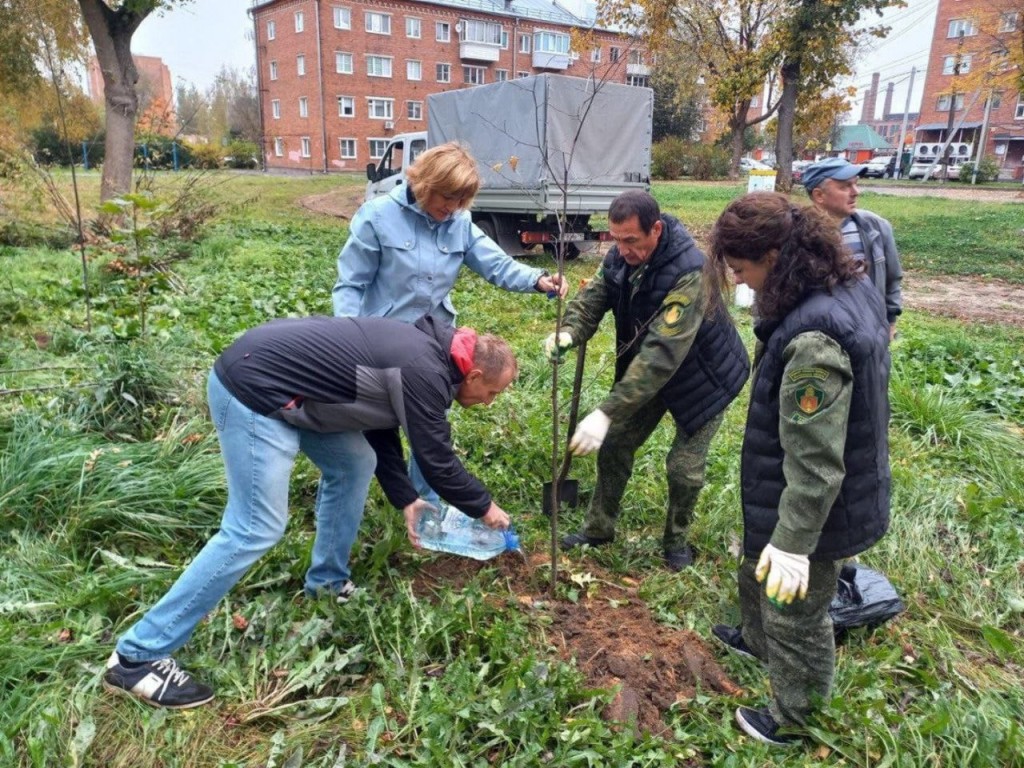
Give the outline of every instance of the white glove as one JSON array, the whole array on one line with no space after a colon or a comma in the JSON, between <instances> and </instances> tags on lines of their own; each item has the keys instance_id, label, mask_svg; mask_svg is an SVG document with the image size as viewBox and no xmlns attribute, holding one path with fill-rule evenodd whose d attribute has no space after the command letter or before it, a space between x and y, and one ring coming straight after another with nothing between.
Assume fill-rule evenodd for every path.
<instances>
[{"instance_id":1,"label":"white glove","mask_svg":"<svg viewBox=\"0 0 1024 768\"><path fill-rule=\"evenodd\" d=\"M588 454L600 448L611 424L610 418L600 409L596 409L581 422L570 442L569 447L576 456Z\"/></svg>"},{"instance_id":2,"label":"white glove","mask_svg":"<svg viewBox=\"0 0 1024 768\"><path fill-rule=\"evenodd\" d=\"M550 362L561 361L565 353L572 345L573 341L571 336L568 332L551 333L544 342L544 350L546 356Z\"/></svg>"},{"instance_id":3,"label":"white glove","mask_svg":"<svg viewBox=\"0 0 1024 768\"><path fill-rule=\"evenodd\" d=\"M807 556L787 553L769 544L762 551L755 570L755 577L759 583L764 582L767 575L766 596L775 603L784 605L806 597L809 578L809 560Z\"/></svg>"}]
</instances>

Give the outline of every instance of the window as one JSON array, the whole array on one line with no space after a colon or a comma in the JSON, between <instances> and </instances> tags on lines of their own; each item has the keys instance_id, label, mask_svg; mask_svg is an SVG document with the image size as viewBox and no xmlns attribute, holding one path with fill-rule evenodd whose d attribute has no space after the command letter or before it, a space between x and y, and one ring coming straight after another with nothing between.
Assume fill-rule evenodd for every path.
<instances>
[{"instance_id":1,"label":"window","mask_svg":"<svg viewBox=\"0 0 1024 768\"><path fill-rule=\"evenodd\" d=\"M283 138L275 137L274 140L274 153L276 157L282 157L284 153L284 142Z\"/></svg>"},{"instance_id":2,"label":"window","mask_svg":"<svg viewBox=\"0 0 1024 768\"><path fill-rule=\"evenodd\" d=\"M465 84L479 85L485 83L485 76L486 68L481 66L463 66L463 79Z\"/></svg>"},{"instance_id":3,"label":"window","mask_svg":"<svg viewBox=\"0 0 1024 768\"><path fill-rule=\"evenodd\" d=\"M527 35L519 35L519 42L518 51L521 53L527 54L531 53L531 38Z\"/></svg>"},{"instance_id":4,"label":"window","mask_svg":"<svg viewBox=\"0 0 1024 768\"><path fill-rule=\"evenodd\" d=\"M407 79L411 81L417 81L422 80L422 62L417 60L407 60L406 64L407 72Z\"/></svg>"},{"instance_id":5,"label":"window","mask_svg":"<svg viewBox=\"0 0 1024 768\"><path fill-rule=\"evenodd\" d=\"M272 115L273 119L281 119L281 113L280 100L275 99L271 101Z\"/></svg>"},{"instance_id":6,"label":"window","mask_svg":"<svg viewBox=\"0 0 1024 768\"><path fill-rule=\"evenodd\" d=\"M947 38L955 38L961 36L973 36L977 34L977 29L975 24L972 20L966 19L953 19L949 21Z\"/></svg>"},{"instance_id":7,"label":"window","mask_svg":"<svg viewBox=\"0 0 1024 768\"><path fill-rule=\"evenodd\" d=\"M943 66L942 75L966 74L970 71L971 61L971 55L948 55L943 58ZM959 57L959 67L957 70L957 60Z\"/></svg>"},{"instance_id":8,"label":"window","mask_svg":"<svg viewBox=\"0 0 1024 768\"><path fill-rule=\"evenodd\" d=\"M1001 108L1002 93L1001 91L997 91L991 94L991 109L995 110Z\"/></svg>"},{"instance_id":9,"label":"window","mask_svg":"<svg viewBox=\"0 0 1024 768\"><path fill-rule=\"evenodd\" d=\"M305 75L305 55L299 54L296 59L297 75L301 77Z\"/></svg>"},{"instance_id":10,"label":"window","mask_svg":"<svg viewBox=\"0 0 1024 768\"><path fill-rule=\"evenodd\" d=\"M501 25L496 23L473 20L463 20L461 37L464 42L479 43L491 45L500 45L502 32Z\"/></svg>"},{"instance_id":11,"label":"window","mask_svg":"<svg viewBox=\"0 0 1024 768\"><path fill-rule=\"evenodd\" d=\"M406 37L417 39L421 38L421 19L408 17L405 20Z\"/></svg>"},{"instance_id":12,"label":"window","mask_svg":"<svg viewBox=\"0 0 1024 768\"><path fill-rule=\"evenodd\" d=\"M365 12L365 29L368 33L387 35L391 35L391 16L387 14L372 12Z\"/></svg>"},{"instance_id":13,"label":"window","mask_svg":"<svg viewBox=\"0 0 1024 768\"><path fill-rule=\"evenodd\" d=\"M626 80L626 84L635 87L649 87L649 77L644 75L631 75L627 74Z\"/></svg>"},{"instance_id":14,"label":"window","mask_svg":"<svg viewBox=\"0 0 1024 768\"><path fill-rule=\"evenodd\" d=\"M367 71L367 75L373 77L383 77L388 78L392 77L392 57L369 55L366 61Z\"/></svg>"},{"instance_id":15,"label":"window","mask_svg":"<svg viewBox=\"0 0 1024 768\"><path fill-rule=\"evenodd\" d=\"M302 118L308 118L308 97L299 97L299 116Z\"/></svg>"},{"instance_id":16,"label":"window","mask_svg":"<svg viewBox=\"0 0 1024 768\"><path fill-rule=\"evenodd\" d=\"M435 40L439 42L450 42L450 24L446 22L435 22Z\"/></svg>"},{"instance_id":17,"label":"window","mask_svg":"<svg viewBox=\"0 0 1024 768\"><path fill-rule=\"evenodd\" d=\"M372 97L367 97L368 113L368 117L374 119L393 120L393 109L394 99L390 98Z\"/></svg>"},{"instance_id":18,"label":"window","mask_svg":"<svg viewBox=\"0 0 1024 768\"><path fill-rule=\"evenodd\" d=\"M343 7L333 7L333 21L335 29L351 30L351 9Z\"/></svg>"},{"instance_id":19,"label":"window","mask_svg":"<svg viewBox=\"0 0 1024 768\"><path fill-rule=\"evenodd\" d=\"M1020 16L1019 12L1012 11L1010 12L1002 13L1000 16L1000 21L998 31L1000 33L1015 32L1019 22Z\"/></svg>"},{"instance_id":20,"label":"window","mask_svg":"<svg viewBox=\"0 0 1024 768\"><path fill-rule=\"evenodd\" d=\"M450 82L450 64L444 63L438 63L436 66L436 78L437 82L447 83Z\"/></svg>"},{"instance_id":21,"label":"window","mask_svg":"<svg viewBox=\"0 0 1024 768\"><path fill-rule=\"evenodd\" d=\"M938 97L936 107L937 111L950 111L950 95L946 94ZM957 94L956 97L954 110L963 110L964 97L963 94Z\"/></svg>"},{"instance_id":22,"label":"window","mask_svg":"<svg viewBox=\"0 0 1024 768\"><path fill-rule=\"evenodd\" d=\"M274 81L278 79L278 65L277 61L270 61L269 66L269 74L270 80Z\"/></svg>"},{"instance_id":23,"label":"window","mask_svg":"<svg viewBox=\"0 0 1024 768\"><path fill-rule=\"evenodd\" d=\"M609 60L613 63L618 62L620 55L620 48L612 46L609 50Z\"/></svg>"},{"instance_id":24,"label":"window","mask_svg":"<svg viewBox=\"0 0 1024 768\"><path fill-rule=\"evenodd\" d=\"M355 101L354 97L348 96L337 96L339 117L351 118L355 116Z\"/></svg>"},{"instance_id":25,"label":"window","mask_svg":"<svg viewBox=\"0 0 1024 768\"><path fill-rule=\"evenodd\" d=\"M495 82L503 82L508 80L509 70L503 69L495 69Z\"/></svg>"},{"instance_id":26,"label":"window","mask_svg":"<svg viewBox=\"0 0 1024 768\"><path fill-rule=\"evenodd\" d=\"M1024 94L1018 95L1018 101L1015 109L1014 118L1016 120L1024 120Z\"/></svg>"},{"instance_id":27,"label":"window","mask_svg":"<svg viewBox=\"0 0 1024 768\"><path fill-rule=\"evenodd\" d=\"M628 59L628 63L634 65L643 65L643 52L639 50L634 49L629 51Z\"/></svg>"},{"instance_id":28,"label":"window","mask_svg":"<svg viewBox=\"0 0 1024 768\"><path fill-rule=\"evenodd\" d=\"M595 48L591 50L590 59L591 63L601 63L601 48Z\"/></svg>"},{"instance_id":29,"label":"window","mask_svg":"<svg viewBox=\"0 0 1024 768\"><path fill-rule=\"evenodd\" d=\"M266 35L268 40L274 40L276 37L276 25L275 21L271 20L266 23Z\"/></svg>"},{"instance_id":30,"label":"window","mask_svg":"<svg viewBox=\"0 0 1024 768\"><path fill-rule=\"evenodd\" d=\"M509 33L503 29L501 32L501 37L500 46L503 50L507 50L509 47Z\"/></svg>"},{"instance_id":31,"label":"window","mask_svg":"<svg viewBox=\"0 0 1024 768\"><path fill-rule=\"evenodd\" d=\"M354 70L354 58L352 53L340 52L335 52L335 62L336 72L342 74L353 74Z\"/></svg>"},{"instance_id":32,"label":"window","mask_svg":"<svg viewBox=\"0 0 1024 768\"><path fill-rule=\"evenodd\" d=\"M570 40L569 35L563 33L547 32L536 32L534 35L534 49L538 52L568 55L570 47Z\"/></svg>"},{"instance_id":33,"label":"window","mask_svg":"<svg viewBox=\"0 0 1024 768\"><path fill-rule=\"evenodd\" d=\"M340 157L343 159L355 159L357 156L357 143L355 138L340 138L339 141Z\"/></svg>"},{"instance_id":34,"label":"window","mask_svg":"<svg viewBox=\"0 0 1024 768\"><path fill-rule=\"evenodd\" d=\"M301 137L300 141L301 145L301 156L304 158L309 158L311 155L311 143L309 137Z\"/></svg>"},{"instance_id":35,"label":"window","mask_svg":"<svg viewBox=\"0 0 1024 768\"><path fill-rule=\"evenodd\" d=\"M421 121L423 118L423 101L406 101L406 113L409 120Z\"/></svg>"},{"instance_id":36,"label":"window","mask_svg":"<svg viewBox=\"0 0 1024 768\"><path fill-rule=\"evenodd\" d=\"M381 159L385 152L388 143L388 139L374 139L368 139L370 159Z\"/></svg>"},{"instance_id":37,"label":"window","mask_svg":"<svg viewBox=\"0 0 1024 768\"><path fill-rule=\"evenodd\" d=\"M304 29L304 14L301 10L294 13L294 24L296 33L302 33Z\"/></svg>"},{"instance_id":38,"label":"window","mask_svg":"<svg viewBox=\"0 0 1024 768\"><path fill-rule=\"evenodd\" d=\"M530 72L526 71L517 71L516 76L518 78L522 79L530 76Z\"/></svg>"},{"instance_id":39,"label":"window","mask_svg":"<svg viewBox=\"0 0 1024 768\"><path fill-rule=\"evenodd\" d=\"M750 101L750 108L758 108L760 105L760 99L759 95L754 95Z\"/></svg>"}]
</instances>

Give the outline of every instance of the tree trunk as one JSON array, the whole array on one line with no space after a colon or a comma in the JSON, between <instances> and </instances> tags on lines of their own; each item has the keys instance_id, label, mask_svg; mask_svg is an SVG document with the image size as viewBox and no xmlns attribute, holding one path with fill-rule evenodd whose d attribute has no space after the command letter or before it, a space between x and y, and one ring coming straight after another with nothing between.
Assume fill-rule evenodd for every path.
<instances>
[{"instance_id":1,"label":"tree trunk","mask_svg":"<svg viewBox=\"0 0 1024 768\"><path fill-rule=\"evenodd\" d=\"M126 11L123 7L115 12L102 0L77 0L93 41L97 59L103 77L106 122L105 154L101 182L101 202L131 191L134 151L134 132L138 101L135 85L139 78L131 55L131 39L140 24L157 4L157 0L146 4L134 11Z\"/></svg>"},{"instance_id":2,"label":"tree trunk","mask_svg":"<svg viewBox=\"0 0 1024 768\"><path fill-rule=\"evenodd\" d=\"M787 193L792 190L792 160L793 136L798 93L798 86L801 70L801 57L786 57L781 67L782 89L778 110L776 144L776 191Z\"/></svg>"}]
</instances>

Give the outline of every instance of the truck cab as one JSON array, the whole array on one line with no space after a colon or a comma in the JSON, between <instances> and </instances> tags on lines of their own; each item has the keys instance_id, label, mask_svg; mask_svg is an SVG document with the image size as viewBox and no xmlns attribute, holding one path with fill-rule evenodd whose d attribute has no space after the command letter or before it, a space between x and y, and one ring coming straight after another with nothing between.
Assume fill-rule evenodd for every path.
<instances>
[{"instance_id":1,"label":"truck cab","mask_svg":"<svg viewBox=\"0 0 1024 768\"><path fill-rule=\"evenodd\" d=\"M427 147L427 135L425 131L397 135L391 140L379 162L367 164L367 177L368 181L363 201L368 201L378 196L388 194L392 189L405 183L405 170Z\"/></svg>"}]
</instances>

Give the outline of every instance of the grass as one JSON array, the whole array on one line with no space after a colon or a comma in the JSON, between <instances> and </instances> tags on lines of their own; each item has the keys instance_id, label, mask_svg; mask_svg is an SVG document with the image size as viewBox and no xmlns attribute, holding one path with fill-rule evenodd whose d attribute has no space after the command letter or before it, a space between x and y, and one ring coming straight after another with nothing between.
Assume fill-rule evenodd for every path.
<instances>
[{"instance_id":1,"label":"grass","mask_svg":"<svg viewBox=\"0 0 1024 768\"><path fill-rule=\"evenodd\" d=\"M283 540L202 624L179 658L220 693L214 706L171 714L101 692L99 674L115 638L160 596L217 525L224 500L222 469L204 402L204 375L217 352L244 329L277 316L327 313L344 223L313 215L292 201L360 180L235 174L211 192L223 202L251 200L225 213L150 305L150 337L141 341L115 332L129 307L107 292L96 261L95 331L86 335L77 256L40 247L2 251L0 388L21 391L0 397L0 766L159 766L537 766L1023 766L1024 498L1022 330L960 324L909 311L893 349L892 408L893 517L891 531L861 560L889 575L908 607L905 615L871 633L855 632L840 650L834 694L815 723L813 745L782 758L740 736L730 718L737 701L703 691L668 714L671 739L640 737L599 717L610 692L589 690L577 669L554 656L544 625L520 609L493 569L486 568L463 589L440 588L434 600L419 599L408 586L423 561L405 541L403 521L374 488L354 556L354 578L366 590L344 609L298 596L312 546L316 471L300 460L292 482L292 517ZM691 538L702 554L696 567L676 576L661 569L658 542L664 507L663 458L672 435L664 424L638 456L615 546L563 560L563 568L583 579L596 565L639 581L639 595L664 625L707 633L713 623L736 620L735 563L729 547L739 534L738 461L746 403L744 391L717 437ZM462 322L507 336L520 356L521 378L491 408L452 412L458 451L514 518L528 550L547 551L547 520L540 513L540 487L550 471L550 366L541 359L540 342L553 326L556 306L539 296L510 296L464 274L454 293ZM909 213L919 202L864 195L864 205L892 218L907 262L936 253L929 268L954 274L960 267L930 224ZM670 184L655 189L663 204L701 235L740 186ZM583 410L597 406L611 381L612 330L608 321L589 347ZM950 214L967 206L1005 238L1020 207L931 200L921 205ZM750 661L723 656L725 668L757 704L768 694L764 673ZM594 460L582 458L571 467L585 495L593 486ZM567 265L570 282L593 276L598 262L587 256ZM752 344L749 316L736 311L741 333ZM579 525L581 510L563 520L565 530Z\"/></svg>"}]
</instances>

